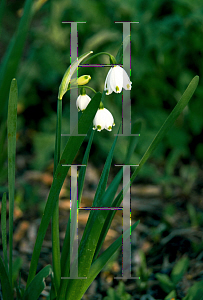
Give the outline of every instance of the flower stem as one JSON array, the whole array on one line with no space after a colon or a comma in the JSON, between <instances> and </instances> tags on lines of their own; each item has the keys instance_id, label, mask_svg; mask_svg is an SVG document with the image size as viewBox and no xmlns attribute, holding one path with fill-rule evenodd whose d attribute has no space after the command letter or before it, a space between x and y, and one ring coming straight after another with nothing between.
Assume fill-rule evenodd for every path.
<instances>
[{"instance_id":1,"label":"flower stem","mask_svg":"<svg viewBox=\"0 0 203 300\"><path fill-rule=\"evenodd\" d=\"M58 198L52 218L52 254L54 277L56 289L57 290L59 289L60 285L61 270L60 265L60 250L59 229L59 206L58 204L59 200ZM56 136L55 144L54 161L54 175L60 159L61 138L61 128L62 108L62 100L58 99L57 104L57 115Z\"/></svg>"},{"instance_id":2,"label":"flower stem","mask_svg":"<svg viewBox=\"0 0 203 300\"><path fill-rule=\"evenodd\" d=\"M97 92L92 88L88 86L84 86L82 87L87 88L91 90L96 94Z\"/></svg>"},{"instance_id":3,"label":"flower stem","mask_svg":"<svg viewBox=\"0 0 203 300\"><path fill-rule=\"evenodd\" d=\"M100 55L108 55L110 59L110 60L114 62L114 64L116 64L116 60L114 56L109 53L105 52L102 52L98 53L83 61L83 64L92 59L93 58L94 58Z\"/></svg>"}]
</instances>

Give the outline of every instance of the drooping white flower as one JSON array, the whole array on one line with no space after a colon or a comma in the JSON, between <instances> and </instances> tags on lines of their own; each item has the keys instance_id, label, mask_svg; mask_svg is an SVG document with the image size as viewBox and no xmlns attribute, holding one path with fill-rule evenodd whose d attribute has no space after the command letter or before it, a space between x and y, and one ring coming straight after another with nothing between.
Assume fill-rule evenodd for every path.
<instances>
[{"instance_id":1,"label":"drooping white flower","mask_svg":"<svg viewBox=\"0 0 203 300\"><path fill-rule=\"evenodd\" d=\"M100 131L104 129L110 131L112 130L112 126L115 126L114 119L110 111L105 108L100 108L98 109L93 121L93 129L99 131Z\"/></svg>"},{"instance_id":2,"label":"drooping white flower","mask_svg":"<svg viewBox=\"0 0 203 300\"><path fill-rule=\"evenodd\" d=\"M81 95L79 95L76 101L76 104L78 111L84 111L91 100L91 99L87 94L86 96L86 92L84 88L82 88L81 91Z\"/></svg>"},{"instance_id":3,"label":"drooping white flower","mask_svg":"<svg viewBox=\"0 0 203 300\"><path fill-rule=\"evenodd\" d=\"M113 66L109 71L106 78L104 86L104 90L107 91L106 94L107 95L111 94L112 92L119 93L123 90L121 89L124 88L126 90L131 90L131 86L132 82L131 82L129 77L125 70L122 67L118 66Z\"/></svg>"}]
</instances>

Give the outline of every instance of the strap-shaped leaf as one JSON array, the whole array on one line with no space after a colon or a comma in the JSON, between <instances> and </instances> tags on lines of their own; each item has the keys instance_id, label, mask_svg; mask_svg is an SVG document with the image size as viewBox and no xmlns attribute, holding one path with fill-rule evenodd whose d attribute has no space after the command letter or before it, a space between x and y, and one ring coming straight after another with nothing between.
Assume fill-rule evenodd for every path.
<instances>
[{"instance_id":1,"label":"strap-shaped leaf","mask_svg":"<svg viewBox=\"0 0 203 300\"><path fill-rule=\"evenodd\" d=\"M101 231L104 220L96 225L95 221L98 215L104 214L107 212L97 211L92 211L88 219L79 249L80 253L79 256L80 258L78 266L83 264L82 260L85 259L84 268L88 271L91 265L92 260L96 245L96 240L99 238L99 232ZM94 199L93 206L105 206L100 200L103 202L106 187L112 159L115 146L118 137L116 137L109 153L104 167ZM60 297L65 296L65 292L68 282L64 280L62 283L59 293ZM65 272L65 276L68 276L69 267L70 261L70 257L67 253L67 262L64 268ZM95 241L91 246L91 251L89 251L90 248L86 242L86 236L88 236L89 240L93 240ZM66 243L68 248L70 237L70 233L66 231L67 238ZM115 191L116 194L117 187Z\"/></svg>"},{"instance_id":2,"label":"strap-shaped leaf","mask_svg":"<svg viewBox=\"0 0 203 300\"><path fill-rule=\"evenodd\" d=\"M19 64L23 49L25 43L26 37L28 31L31 18L32 14L32 6L33 0L27 0L24 7L24 12L19 24L16 35L14 36L13 37L10 43L6 53L2 61L1 67L0 70L0 88L1 102L1 106L0 115L4 115L4 109L6 105L10 83L13 77L15 77L18 65Z\"/></svg>"},{"instance_id":3,"label":"strap-shaped leaf","mask_svg":"<svg viewBox=\"0 0 203 300\"><path fill-rule=\"evenodd\" d=\"M171 279L174 284L176 284L180 281L187 270L189 266L189 261L188 257L182 257L176 264L173 269L171 273Z\"/></svg>"},{"instance_id":4,"label":"strap-shaped leaf","mask_svg":"<svg viewBox=\"0 0 203 300\"><path fill-rule=\"evenodd\" d=\"M46 285L45 282L45 278L52 274L52 269L51 265L48 265L42 269L34 278L31 282L27 289L25 291L23 298L23 300L37 300L44 289Z\"/></svg>"},{"instance_id":5,"label":"strap-shaped leaf","mask_svg":"<svg viewBox=\"0 0 203 300\"><path fill-rule=\"evenodd\" d=\"M35 275L40 252L45 235L51 217L53 213L56 201L59 196L60 191L68 171L70 167L65 167L61 165L70 165L73 161L84 139L84 136L70 136L68 141L63 152L55 173L50 191L47 202L41 222L38 233L35 245L33 252L28 280L27 285L28 286ZM85 111L79 120L78 127L80 133L82 128L83 133L87 133L89 129L92 125L92 121L99 106L101 98L101 93L97 93L92 99L89 104Z\"/></svg>"},{"instance_id":6,"label":"strap-shaped leaf","mask_svg":"<svg viewBox=\"0 0 203 300\"><path fill-rule=\"evenodd\" d=\"M129 144L127 150L125 161L126 166L128 164L129 164L131 156L132 156L133 152L134 152L139 140L139 136L130 136L129 139ZM133 124L132 129L132 134L140 134L141 128L141 120L138 120Z\"/></svg>"},{"instance_id":7,"label":"strap-shaped leaf","mask_svg":"<svg viewBox=\"0 0 203 300\"><path fill-rule=\"evenodd\" d=\"M8 266L7 249L7 238L6 221L6 193L4 193L2 198L1 213L1 224L2 238L3 252L5 265L5 269L6 269L8 275Z\"/></svg>"},{"instance_id":8,"label":"strap-shaped leaf","mask_svg":"<svg viewBox=\"0 0 203 300\"><path fill-rule=\"evenodd\" d=\"M16 79L13 79L11 83L9 96L8 113L7 125L8 133L8 178L9 200L9 276L11 284L12 282L12 256L13 236L13 224L14 202L15 180L15 168L16 146L16 141L17 119L17 110L18 92L17 83Z\"/></svg>"},{"instance_id":9,"label":"strap-shaped leaf","mask_svg":"<svg viewBox=\"0 0 203 300\"><path fill-rule=\"evenodd\" d=\"M70 283L68 287L66 295L65 300L72 299L76 300L80 300L87 289L95 278L103 268L108 261L117 250L128 237L129 237L130 233L130 227L123 235L123 241L122 238L122 234L109 248L104 251L92 265L87 276L86 280L79 279L74 281L75 280L70 280ZM136 228L139 223L139 221L136 222L136 223L131 226L131 232Z\"/></svg>"},{"instance_id":10,"label":"strap-shaped leaf","mask_svg":"<svg viewBox=\"0 0 203 300\"><path fill-rule=\"evenodd\" d=\"M112 199L114 199L117 190L123 175L123 169L121 169L115 177L112 182L109 186L102 200L103 204L104 207L109 206L116 207L120 206L120 202L119 204L115 202L113 203ZM94 260L96 259L101 249L101 248L106 236L116 212L116 210L111 210L113 211L106 211L106 219L102 229L94 256ZM133 153L138 142L139 136L131 136L133 137L129 137L129 146L128 146L125 160L125 164L128 164ZM132 133L136 133L140 132L141 127L141 123L142 122L138 121L133 125L132 132Z\"/></svg>"},{"instance_id":11,"label":"strap-shaped leaf","mask_svg":"<svg viewBox=\"0 0 203 300\"><path fill-rule=\"evenodd\" d=\"M183 300L203 300L203 279L202 281L196 282L193 286L189 288L187 293L186 297L183 298Z\"/></svg>"},{"instance_id":12,"label":"strap-shaped leaf","mask_svg":"<svg viewBox=\"0 0 203 300\"><path fill-rule=\"evenodd\" d=\"M123 174L123 170L121 169L115 177L112 182L109 186L103 197L103 206L106 207L119 207L117 206L112 205L112 201L114 198L120 183L122 179ZM102 228L97 245L94 256L94 261L97 257L102 247L103 243L105 239L111 224L113 217L111 217L112 214L110 213L114 212L114 216L116 212L116 210L111 210L113 211L105 211L105 215L106 215L105 221L102 226Z\"/></svg>"},{"instance_id":13,"label":"strap-shaped leaf","mask_svg":"<svg viewBox=\"0 0 203 300\"><path fill-rule=\"evenodd\" d=\"M141 160L139 164L139 166L134 172L131 177L131 182L133 182L139 171L155 149L156 149L158 145L163 138L171 127L180 114L186 106L190 100L196 89L199 81L199 76L195 76L191 81L181 98L164 123L160 129L152 142L145 153Z\"/></svg>"},{"instance_id":14,"label":"strap-shaped leaf","mask_svg":"<svg viewBox=\"0 0 203 300\"><path fill-rule=\"evenodd\" d=\"M61 273L63 277L67 277L69 275L70 261L70 252L69 254L70 246L70 216L67 225L65 238L63 244L61 256ZM81 168L79 173L78 184L78 199L79 205L80 205L85 176L86 171L86 167L84 166L82 167ZM94 134L94 130L92 130L88 143L88 145L86 149L85 154L83 158L82 165L87 165L88 160L91 147L93 139Z\"/></svg>"},{"instance_id":15,"label":"strap-shaped leaf","mask_svg":"<svg viewBox=\"0 0 203 300\"><path fill-rule=\"evenodd\" d=\"M110 169L113 156L114 151L118 136L116 136L116 137L106 160L101 176L99 182L95 195L93 203L93 205L91 206L95 207L99 206L103 207L104 206L102 202L102 197L105 191L108 179ZM91 217L91 214L90 215Z\"/></svg>"},{"instance_id":16,"label":"strap-shaped leaf","mask_svg":"<svg viewBox=\"0 0 203 300\"><path fill-rule=\"evenodd\" d=\"M3 299L6 299L13 300L13 293L9 280L5 267L2 260L1 255L0 258L0 276L2 289Z\"/></svg>"}]
</instances>

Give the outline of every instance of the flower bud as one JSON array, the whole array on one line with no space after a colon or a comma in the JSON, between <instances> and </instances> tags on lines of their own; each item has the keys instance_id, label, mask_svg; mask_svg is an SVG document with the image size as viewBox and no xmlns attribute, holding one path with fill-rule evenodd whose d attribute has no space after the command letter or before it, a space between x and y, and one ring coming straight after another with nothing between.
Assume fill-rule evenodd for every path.
<instances>
[{"instance_id":1,"label":"flower bud","mask_svg":"<svg viewBox=\"0 0 203 300\"><path fill-rule=\"evenodd\" d=\"M82 55L76 60L71 64L67 70L64 75L61 83L59 88L58 99L61 100L62 100L63 95L67 92L71 78L73 74L77 69L78 66L81 62L83 60L90 54L94 52L92 51L90 51ZM84 76L86 76L85 74Z\"/></svg>"},{"instance_id":2,"label":"flower bud","mask_svg":"<svg viewBox=\"0 0 203 300\"><path fill-rule=\"evenodd\" d=\"M84 76L80 76L77 80L77 84L80 85L85 85L91 80L91 76L89 75L82 75Z\"/></svg>"},{"instance_id":3,"label":"flower bud","mask_svg":"<svg viewBox=\"0 0 203 300\"><path fill-rule=\"evenodd\" d=\"M76 101L76 105L79 112L81 109L82 113L84 111L91 100L91 99L87 94L86 96L86 92L85 88L81 88L80 94L77 99Z\"/></svg>"}]
</instances>

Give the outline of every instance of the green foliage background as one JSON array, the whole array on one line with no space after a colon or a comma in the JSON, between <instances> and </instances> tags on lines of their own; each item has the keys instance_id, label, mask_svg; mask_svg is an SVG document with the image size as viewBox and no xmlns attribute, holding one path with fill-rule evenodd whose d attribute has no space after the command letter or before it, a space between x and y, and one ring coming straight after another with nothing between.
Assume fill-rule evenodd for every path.
<instances>
[{"instance_id":1,"label":"green foliage background","mask_svg":"<svg viewBox=\"0 0 203 300\"><path fill-rule=\"evenodd\" d=\"M105 51L116 55L122 40L122 24L117 24L113 21L136 21L140 24L131 24L131 74L132 88L131 92L132 108L132 124L138 119L142 120L141 136L135 153L130 163L137 164L150 143L192 78L196 75L200 75L200 82L195 94L189 104L141 172L137 180L157 182L173 181L174 176L181 176L186 173L196 173L196 168L203 158L203 144L200 139L203 126L203 107L202 102L203 94L202 79L203 63L202 59L203 13L203 6L202 1L198 0L191 1L187 0L127 1L116 0L110 1L77 1L57 0L59 1L47 1L41 8L36 10L33 17L21 61L18 67L17 73L12 76L17 78L19 87L18 122L18 132L17 151L22 155L32 154L33 156L29 163L29 168L43 170L53 161L54 143L54 137L56 122L56 112L58 88L64 73L70 63L70 24L62 24L62 21L71 21L86 22L86 24L78 24L78 56L90 50L96 52ZM98 168L103 165L121 120L122 110L122 104L121 95L113 94L105 98L105 107L111 111L116 121L116 126L112 132L102 132L95 135L91 159ZM24 6L24 1L7 1L0 33L0 56L3 57L19 22L19 10ZM99 91L103 91L103 87L108 68L79 68L79 75L88 74L93 78L88 85ZM63 112L62 133L69 133L69 92L63 99ZM114 163L123 163L127 145L127 140L120 138L115 152ZM109 63L108 56L100 56L91 63ZM86 146L85 142L77 158L79 164ZM185 169L185 165L192 165L193 170L189 167ZM88 94L93 98L93 93L88 90Z\"/></svg>"}]
</instances>

